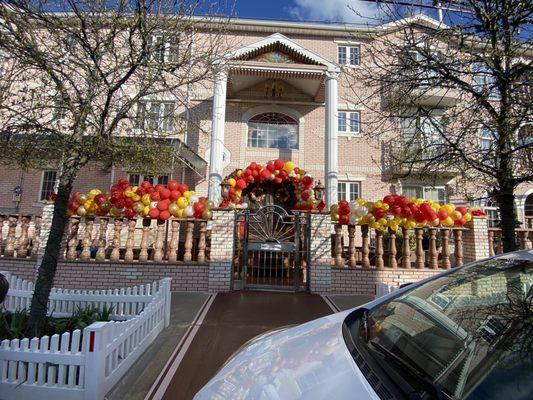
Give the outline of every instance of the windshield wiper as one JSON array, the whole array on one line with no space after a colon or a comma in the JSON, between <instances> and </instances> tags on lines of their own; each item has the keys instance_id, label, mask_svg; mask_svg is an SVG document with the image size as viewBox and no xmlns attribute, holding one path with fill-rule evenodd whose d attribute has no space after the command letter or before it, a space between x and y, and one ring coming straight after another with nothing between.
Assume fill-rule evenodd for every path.
<instances>
[{"instance_id":1,"label":"windshield wiper","mask_svg":"<svg viewBox=\"0 0 533 400\"><path fill-rule=\"evenodd\" d=\"M430 379L422 372L415 368L410 364L405 361L400 357L385 347L380 344L375 342L369 341L368 343L378 352L385 356L392 361L397 365L403 368L407 371L424 385L431 393L434 397L439 400L443 400L445 395L448 398L452 398L443 392L443 388L439 385L435 383Z\"/></svg>"}]
</instances>

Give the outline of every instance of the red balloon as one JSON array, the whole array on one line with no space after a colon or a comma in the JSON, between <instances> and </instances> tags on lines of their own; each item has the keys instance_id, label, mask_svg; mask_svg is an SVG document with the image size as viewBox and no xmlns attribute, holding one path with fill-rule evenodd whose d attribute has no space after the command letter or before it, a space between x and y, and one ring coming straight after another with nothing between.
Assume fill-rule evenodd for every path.
<instances>
[{"instance_id":1,"label":"red balloon","mask_svg":"<svg viewBox=\"0 0 533 400\"><path fill-rule=\"evenodd\" d=\"M468 211L466 207L462 206L459 206L454 209L458 211L463 215L463 216L467 214Z\"/></svg>"},{"instance_id":2,"label":"red balloon","mask_svg":"<svg viewBox=\"0 0 533 400\"><path fill-rule=\"evenodd\" d=\"M193 205L193 209L195 213L200 213L204 211L205 207L205 203L202 203L198 202Z\"/></svg>"},{"instance_id":3,"label":"red balloon","mask_svg":"<svg viewBox=\"0 0 533 400\"><path fill-rule=\"evenodd\" d=\"M308 192L304 191L301 195L302 200L306 201L308 200L310 196Z\"/></svg>"},{"instance_id":4,"label":"red balloon","mask_svg":"<svg viewBox=\"0 0 533 400\"><path fill-rule=\"evenodd\" d=\"M106 198L104 194L99 194L94 197L94 202L98 205L99 205L103 204L106 200Z\"/></svg>"},{"instance_id":5,"label":"red balloon","mask_svg":"<svg viewBox=\"0 0 533 400\"><path fill-rule=\"evenodd\" d=\"M175 201L176 200L182 196L182 193L180 191L176 190L172 190L170 193L170 197L169 197L171 201Z\"/></svg>"},{"instance_id":6,"label":"red balloon","mask_svg":"<svg viewBox=\"0 0 533 400\"><path fill-rule=\"evenodd\" d=\"M278 176L279 177L274 178L274 183L279 184L281 184L283 180Z\"/></svg>"},{"instance_id":7,"label":"red balloon","mask_svg":"<svg viewBox=\"0 0 533 400\"><path fill-rule=\"evenodd\" d=\"M267 170L271 172L272 172L276 169L273 163L268 163L266 167Z\"/></svg>"},{"instance_id":8,"label":"red balloon","mask_svg":"<svg viewBox=\"0 0 533 400\"><path fill-rule=\"evenodd\" d=\"M247 178L246 178L249 183L255 182L254 181L254 177L252 175L248 175Z\"/></svg>"},{"instance_id":9,"label":"red balloon","mask_svg":"<svg viewBox=\"0 0 533 400\"><path fill-rule=\"evenodd\" d=\"M421 223L425 221L426 219L425 215L420 211L415 214L414 213L414 218L416 222Z\"/></svg>"},{"instance_id":10,"label":"red balloon","mask_svg":"<svg viewBox=\"0 0 533 400\"><path fill-rule=\"evenodd\" d=\"M309 176L308 177L307 175L302 178L302 183L307 186L310 185L312 185L313 181L313 178Z\"/></svg>"},{"instance_id":11,"label":"red balloon","mask_svg":"<svg viewBox=\"0 0 533 400\"><path fill-rule=\"evenodd\" d=\"M374 210L373 209L372 213L376 219L380 219L386 216L386 211L380 208L378 208Z\"/></svg>"},{"instance_id":12,"label":"red balloon","mask_svg":"<svg viewBox=\"0 0 533 400\"><path fill-rule=\"evenodd\" d=\"M264 179L269 179L271 173L268 169L264 169L266 170L263 170L261 174Z\"/></svg>"},{"instance_id":13,"label":"red balloon","mask_svg":"<svg viewBox=\"0 0 533 400\"><path fill-rule=\"evenodd\" d=\"M169 219L171 215L169 211L168 210L164 210L160 212L158 218L160 220L167 220Z\"/></svg>"},{"instance_id":14,"label":"red balloon","mask_svg":"<svg viewBox=\"0 0 533 400\"><path fill-rule=\"evenodd\" d=\"M448 212L442 208L438 210L437 216L441 222L442 221L445 220L448 216Z\"/></svg>"},{"instance_id":15,"label":"red balloon","mask_svg":"<svg viewBox=\"0 0 533 400\"><path fill-rule=\"evenodd\" d=\"M454 221L454 224L458 226L462 226L466 224L466 221L463 216L462 218L458 219Z\"/></svg>"},{"instance_id":16,"label":"red balloon","mask_svg":"<svg viewBox=\"0 0 533 400\"><path fill-rule=\"evenodd\" d=\"M169 205L170 205L170 201L169 199L165 199L158 202L157 207L160 211L167 210Z\"/></svg>"},{"instance_id":17,"label":"red balloon","mask_svg":"<svg viewBox=\"0 0 533 400\"><path fill-rule=\"evenodd\" d=\"M147 188L151 188L152 186L150 182L148 181L144 181L141 183L141 187L147 189Z\"/></svg>"},{"instance_id":18,"label":"red balloon","mask_svg":"<svg viewBox=\"0 0 533 400\"><path fill-rule=\"evenodd\" d=\"M179 183L175 180L170 180L172 181L168 182L168 189L172 191L177 190L178 190L178 187Z\"/></svg>"},{"instance_id":19,"label":"red balloon","mask_svg":"<svg viewBox=\"0 0 533 400\"><path fill-rule=\"evenodd\" d=\"M247 184L245 180L243 179L238 179L236 183L236 187L241 190L246 188Z\"/></svg>"},{"instance_id":20,"label":"red balloon","mask_svg":"<svg viewBox=\"0 0 533 400\"><path fill-rule=\"evenodd\" d=\"M255 179L255 177L259 176L259 170L255 169L252 171L252 175Z\"/></svg>"},{"instance_id":21,"label":"red balloon","mask_svg":"<svg viewBox=\"0 0 533 400\"><path fill-rule=\"evenodd\" d=\"M279 159L275 160L274 163L275 169L280 170L284 167L285 162L283 160Z\"/></svg>"},{"instance_id":22,"label":"red balloon","mask_svg":"<svg viewBox=\"0 0 533 400\"><path fill-rule=\"evenodd\" d=\"M344 225L348 225L349 223L349 215L347 214L340 214L339 217L339 221L338 219L339 224Z\"/></svg>"},{"instance_id":23,"label":"red balloon","mask_svg":"<svg viewBox=\"0 0 533 400\"><path fill-rule=\"evenodd\" d=\"M133 218L135 216L135 212L130 208L126 208L124 211L124 216L127 218Z\"/></svg>"},{"instance_id":24,"label":"red balloon","mask_svg":"<svg viewBox=\"0 0 533 400\"><path fill-rule=\"evenodd\" d=\"M165 186L161 184L157 184L155 187L155 189L158 191L162 191L160 190L165 189Z\"/></svg>"},{"instance_id":25,"label":"red balloon","mask_svg":"<svg viewBox=\"0 0 533 400\"><path fill-rule=\"evenodd\" d=\"M171 191L168 189L164 188L159 191L160 194L160 198L164 200L164 199L168 199L170 197Z\"/></svg>"},{"instance_id":26,"label":"red balloon","mask_svg":"<svg viewBox=\"0 0 533 400\"><path fill-rule=\"evenodd\" d=\"M254 163L256 162L251 162L253 163L250 163L249 168L252 170L256 169L258 165L259 164Z\"/></svg>"},{"instance_id":27,"label":"red balloon","mask_svg":"<svg viewBox=\"0 0 533 400\"><path fill-rule=\"evenodd\" d=\"M135 202L134 201L131 197L126 197L124 200L125 206L128 207L132 207Z\"/></svg>"},{"instance_id":28,"label":"red balloon","mask_svg":"<svg viewBox=\"0 0 533 400\"><path fill-rule=\"evenodd\" d=\"M160 194L160 193L161 192L155 191L151 193L150 197L152 201L159 201L161 199Z\"/></svg>"},{"instance_id":29,"label":"red balloon","mask_svg":"<svg viewBox=\"0 0 533 400\"><path fill-rule=\"evenodd\" d=\"M401 215L402 211L402 208L398 205L392 205L394 206L390 207L390 211L393 215L397 216Z\"/></svg>"},{"instance_id":30,"label":"red balloon","mask_svg":"<svg viewBox=\"0 0 533 400\"><path fill-rule=\"evenodd\" d=\"M383 200L384 203L389 204L389 206L390 206L394 205L395 201L394 195L388 195L384 197Z\"/></svg>"},{"instance_id":31,"label":"red balloon","mask_svg":"<svg viewBox=\"0 0 533 400\"><path fill-rule=\"evenodd\" d=\"M153 209L150 209L149 214L148 214L150 218L155 219L157 219L158 218L160 213L159 209L155 208L151 208Z\"/></svg>"},{"instance_id":32,"label":"red balloon","mask_svg":"<svg viewBox=\"0 0 533 400\"><path fill-rule=\"evenodd\" d=\"M177 190L181 192L182 193L183 193L189 190L188 186L185 184L180 184L179 186L178 184Z\"/></svg>"}]
</instances>

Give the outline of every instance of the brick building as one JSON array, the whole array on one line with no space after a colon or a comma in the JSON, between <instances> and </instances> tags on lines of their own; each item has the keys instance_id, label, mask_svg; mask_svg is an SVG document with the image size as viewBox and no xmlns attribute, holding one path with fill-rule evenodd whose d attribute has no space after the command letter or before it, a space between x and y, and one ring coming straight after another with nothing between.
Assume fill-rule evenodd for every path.
<instances>
[{"instance_id":1,"label":"brick building","mask_svg":"<svg viewBox=\"0 0 533 400\"><path fill-rule=\"evenodd\" d=\"M453 194L454 175L443 175L429 186L424 179L400 179L387 171L379 145L362 136L373 111L350 102L350 87L358 83L347 79L346 71L355 71L369 59L365 49L375 32L388 30L387 26L356 28L343 25L249 20L232 20L226 35L231 51L224 56L225 63L217 67L215 82L191 86L189 93L189 109L176 111L188 122L186 131L175 137L180 146L177 154L183 165L156 177L146 177L136 171L127 171L116 165L88 165L80 173L73 189L85 191L95 187L106 189L119 178L125 177L135 184L149 178L156 183L165 183L170 179L177 179L194 187L198 193L216 199L219 195L219 184L229 173L254 161L262 163L274 159L292 160L295 164L326 184L328 202L332 203L341 198L363 197L372 200L392 192L444 201L465 202ZM52 162L39 170L23 171L4 168L0 171L0 212L39 213L43 202L53 190L57 175L56 167ZM518 219L525 222L526 214L533 216L533 183L517 188L516 204ZM162 110L168 105L164 102L142 104L145 110ZM437 22L425 17L417 17L415 23L428 27ZM486 203L490 219L497 220L497 212ZM163 112L150 114L150 118L162 118ZM13 194L16 188L21 188L21 195Z\"/></svg>"}]
</instances>

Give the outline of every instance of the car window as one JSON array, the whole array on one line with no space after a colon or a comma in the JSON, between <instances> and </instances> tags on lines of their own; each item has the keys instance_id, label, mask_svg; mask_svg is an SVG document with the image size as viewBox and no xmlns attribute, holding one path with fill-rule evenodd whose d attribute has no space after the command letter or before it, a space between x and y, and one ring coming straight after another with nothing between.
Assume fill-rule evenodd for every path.
<instances>
[{"instance_id":1,"label":"car window","mask_svg":"<svg viewBox=\"0 0 533 400\"><path fill-rule=\"evenodd\" d=\"M532 298L533 266L530 261L495 259L477 265L461 269L415 288L372 310L367 314L368 330L365 340L368 346L382 350L399 358L411 369L427 378L451 398L464 399L502 399L502 389L508 399L530 399L533 385L533 364L532 357L533 335ZM406 376L406 369L396 365L399 373ZM419 382L410 375L409 379L417 386Z\"/></svg>"}]
</instances>

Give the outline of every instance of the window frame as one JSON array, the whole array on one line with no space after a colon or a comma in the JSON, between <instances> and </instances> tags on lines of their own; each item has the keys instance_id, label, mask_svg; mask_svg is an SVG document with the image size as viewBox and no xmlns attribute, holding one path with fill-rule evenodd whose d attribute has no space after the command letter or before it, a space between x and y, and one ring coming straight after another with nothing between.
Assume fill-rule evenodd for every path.
<instances>
[{"instance_id":1,"label":"window frame","mask_svg":"<svg viewBox=\"0 0 533 400\"><path fill-rule=\"evenodd\" d=\"M440 204L446 204L448 201L448 197L445 185L440 185L434 186L418 184L413 184L407 183L409 184L402 184L402 195L409 197L413 196L407 196L404 192L406 188L415 188L416 191L420 190L423 196L416 198L421 198L425 200L431 199L430 200L438 202ZM436 200L432 198L428 198L426 192L430 190L437 190L437 194L439 190L443 190L443 197L442 201L439 199Z\"/></svg>"},{"instance_id":2,"label":"window frame","mask_svg":"<svg viewBox=\"0 0 533 400\"><path fill-rule=\"evenodd\" d=\"M127 176L128 181L131 186L137 186L141 184L142 182L147 181L151 181L151 184L154 186L161 183L161 184L165 185L165 187L172 178L172 174L171 173L167 174L159 174L156 176L147 175L135 172L129 172ZM139 177L138 179L138 183L134 184L131 179L135 175ZM160 181L161 178L165 178L162 180L166 180L166 182L162 183Z\"/></svg>"},{"instance_id":3,"label":"window frame","mask_svg":"<svg viewBox=\"0 0 533 400\"><path fill-rule=\"evenodd\" d=\"M337 203L342 200L352 201L356 199L361 197L362 181L358 180L339 180L337 183ZM352 185L356 187L356 194L352 199ZM345 186L343 190L341 190L341 186ZM344 193L344 196L341 196L341 193Z\"/></svg>"},{"instance_id":4,"label":"window frame","mask_svg":"<svg viewBox=\"0 0 533 400\"><path fill-rule=\"evenodd\" d=\"M285 113L276 111L271 111L259 113L254 115L247 121L246 128L246 147L253 149L264 149L281 150L298 151L300 146L300 123L299 119ZM288 130L292 129L295 140L291 140L291 132L288 132L287 139L288 146L284 147L270 145L276 140L280 140L281 136L275 137L276 131L275 126L286 126ZM279 122L275 122L274 118L271 123L268 119L272 117L277 116ZM261 121L262 117L266 120Z\"/></svg>"},{"instance_id":5,"label":"window frame","mask_svg":"<svg viewBox=\"0 0 533 400\"><path fill-rule=\"evenodd\" d=\"M361 110L346 110L342 109L337 112L337 131L339 135L348 136L356 136L361 134ZM353 126L352 123L353 119L353 115L357 115L357 119L356 130L352 130ZM341 121L343 121L344 130L341 129Z\"/></svg>"},{"instance_id":6,"label":"window frame","mask_svg":"<svg viewBox=\"0 0 533 400\"><path fill-rule=\"evenodd\" d=\"M48 199L49 195L57 190L58 180L58 173L57 169L45 169L41 171L41 176L39 188L38 200L39 202L43 202L48 201ZM53 180L47 179L49 180L45 180L45 174L47 174L48 173L53 173L55 174L55 178L54 178L52 187L51 188L44 198L43 199L44 186L45 182L51 183L52 181Z\"/></svg>"},{"instance_id":7,"label":"window frame","mask_svg":"<svg viewBox=\"0 0 533 400\"><path fill-rule=\"evenodd\" d=\"M361 65L361 44L337 44L337 64L343 67L357 67ZM353 58L357 61L352 64L352 57L355 52L357 55ZM341 49L344 49L343 53L344 53L342 61L341 59Z\"/></svg>"},{"instance_id":8,"label":"window frame","mask_svg":"<svg viewBox=\"0 0 533 400\"><path fill-rule=\"evenodd\" d=\"M168 133L173 133L174 131L176 107L176 101L172 100L139 100L136 105L136 111L134 121L134 129L138 131L146 130L163 132ZM153 109L157 108L157 121L153 120ZM171 111L167 113L167 107Z\"/></svg>"}]
</instances>

